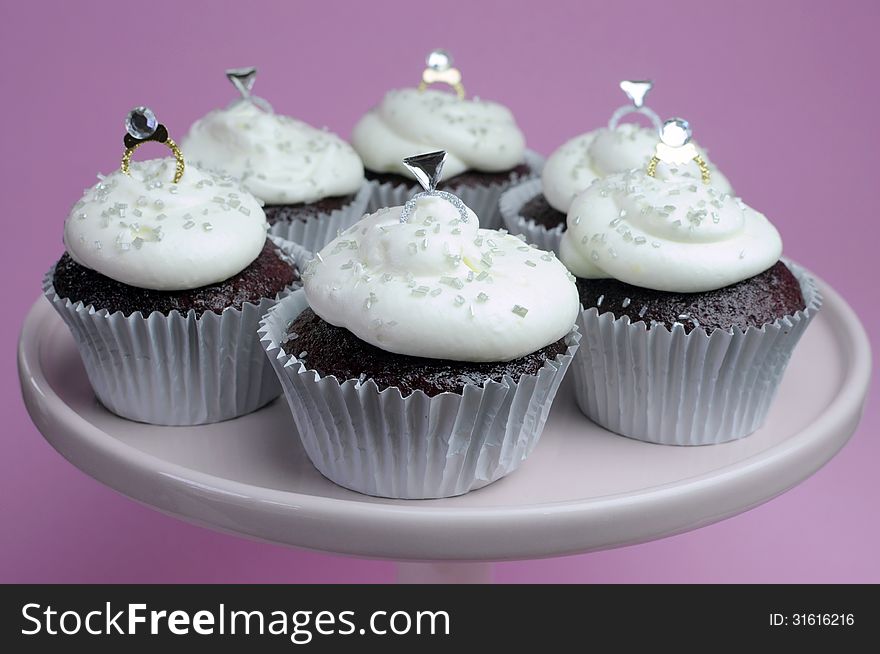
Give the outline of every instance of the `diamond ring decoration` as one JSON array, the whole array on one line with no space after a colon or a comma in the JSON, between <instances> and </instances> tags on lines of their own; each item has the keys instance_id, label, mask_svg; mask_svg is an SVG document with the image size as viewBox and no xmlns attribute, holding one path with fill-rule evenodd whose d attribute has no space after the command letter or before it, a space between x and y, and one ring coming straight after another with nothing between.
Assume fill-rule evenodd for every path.
<instances>
[{"instance_id":1,"label":"diamond ring decoration","mask_svg":"<svg viewBox=\"0 0 880 654\"><path fill-rule=\"evenodd\" d=\"M131 158L135 150L144 143L154 141L163 144L170 149L176 160L175 172L172 183L178 183L184 174L185 163L182 153L176 143L170 138L167 128L159 122L154 112L146 106L139 106L130 111L125 120L126 133L123 140L125 148L121 164L121 169L124 174L130 175L130 168Z\"/></svg>"},{"instance_id":2,"label":"diamond ring decoration","mask_svg":"<svg viewBox=\"0 0 880 654\"><path fill-rule=\"evenodd\" d=\"M232 102L230 107L243 102L248 102L269 113L273 113L273 109L270 103L262 97L252 95L252 90L255 82L257 71L257 67L243 67L228 69L225 72L228 79L239 92L242 96Z\"/></svg>"},{"instance_id":3,"label":"diamond ring decoration","mask_svg":"<svg viewBox=\"0 0 880 654\"><path fill-rule=\"evenodd\" d=\"M653 86L653 82L649 80L624 80L620 82L620 87L631 101L631 104L622 106L613 113L609 121L608 125L610 129L615 129L622 118L629 114L638 113L647 117L658 132L661 128L661 120L655 112L644 104L646 96Z\"/></svg>"},{"instance_id":4,"label":"diamond ring decoration","mask_svg":"<svg viewBox=\"0 0 880 654\"><path fill-rule=\"evenodd\" d=\"M465 223L469 220L467 207L457 196L449 192L436 190L441 178L443 165L446 157L446 152L443 150L404 158L403 162L425 190L417 194L405 203L399 219L400 223L407 223L410 217L416 208L418 199L425 197L437 197L446 200L457 209L461 221Z\"/></svg>"},{"instance_id":5,"label":"diamond ring decoration","mask_svg":"<svg viewBox=\"0 0 880 654\"><path fill-rule=\"evenodd\" d=\"M688 121L682 118L670 118L664 122L660 130L660 142L656 145L655 153L648 164L647 173L651 178L655 176L657 165L662 161L669 164L678 165L692 161L696 162L700 170L702 181L705 185L710 183L710 172L707 164L692 142L692 130Z\"/></svg>"},{"instance_id":6,"label":"diamond ring decoration","mask_svg":"<svg viewBox=\"0 0 880 654\"><path fill-rule=\"evenodd\" d=\"M464 99L465 91L461 81L462 77L461 73L458 69L453 67L453 60L451 54L442 49L435 49L426 56L426 68L422 74L422 80L418 88L422 92L432 83L445 83L454 89L459 99Z\"/></svg>"}]
</instances>

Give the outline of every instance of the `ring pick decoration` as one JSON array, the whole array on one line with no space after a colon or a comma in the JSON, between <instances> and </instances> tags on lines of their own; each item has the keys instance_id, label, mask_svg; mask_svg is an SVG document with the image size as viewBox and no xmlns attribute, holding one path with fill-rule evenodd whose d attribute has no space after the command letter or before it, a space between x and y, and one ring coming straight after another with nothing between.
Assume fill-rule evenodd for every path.
<instances>
[{"instance_id":1,"label":"ring pick decoration","mask_svg":"<svg viewBox=\"0 0 880 654\"><path fill-rule=\"evenodd\" d=\"M649 118L655 128L659 131L661 128L661 120L657 114L652 110L644 105L645 98L653 86L653 82L649 80L624 80L620 82L620 87L631 101L631 105L625 105L619 108L613 113L609 122L609 128L615 129L623 117L629 114L635 113L639 113Z\"/></svg>"},{"instance_id":2,"label":"ring pick decoration","mask_svg":"<svg viewBox=\"0 0 880 654\"><path fill-rule=\"evenodd\" d=\"M422 80L418 88L422 92L432 83L445 83L455 90L459 99L464 99L465 91L461 82L462 76L460 71L453 67L453 60L451 55L443 49L436 49L427 54L426 61L427 68L422 72Z\"/></svg>"},{"instance_id":3,"label":"ring pick decoration","mask_svg":"<svg viewBox=\"0 0 880 654\"><path fill-rule=\"evenodd\" d=\"M171 139L165 126L159 123L155 114L149 107L139 106L130 111L125 120L126 133L123 140L126 149L122 158L121 169L124 174L130 175L130 164L133 153L142 144L151 141L161 143L170 149L176 160L175 172L172 183L178 183L182 177L185 169L185 163L183 155L176 143Z\"/></svg>"},{"instance_id":4,"label":"ring pick decoration","mask_svg":"<svg viewBox=\"0 0 880 654\"><path fill-rule=\"evenodd\" d=\"M256 67L229 68L225 71L228 79L239 92L241 97L232 102L233 105L243 102L249 102L269 113L273 113L273 109L270 103L266 100L258 96L254 96L251 92L255 82L257 71Z\"/></svg>"},{"instance_id":5,"label":"ring pick decoration","mask_svg":"<svg viewBox=\"0 0 880 654\"><path fill-rule=\"evenodd\" d=\"M451 203L458 210L461 222L468 222L468 215L467 208L459 198L451 193L435 189L440 181L447 152L443 150L409 157L403 159L404 165L409 169L425 190L417 194L406 202L400 216L400 223L407 223L410 217L415 210L419 198L428 197L439 197Z\"/></svg>"},{"instance_id":6,"label":"ring pick decoration","mask_svg":"<svg viewBox=\"0 0 880 654\"><path fill-rule=\"evenodd\" d=\"M692 135L692 130L687 120L680 118L672 118L665 121L660 130L660 142L656 145L655 153L648 164L647 175L654 177L656 172L656 168L660 161L671 164L682 164L692 161L696 162L700 170L702 181L705 185L710 183L710 172L708 166L691 141Z\"/></svg>"}]
</instances>

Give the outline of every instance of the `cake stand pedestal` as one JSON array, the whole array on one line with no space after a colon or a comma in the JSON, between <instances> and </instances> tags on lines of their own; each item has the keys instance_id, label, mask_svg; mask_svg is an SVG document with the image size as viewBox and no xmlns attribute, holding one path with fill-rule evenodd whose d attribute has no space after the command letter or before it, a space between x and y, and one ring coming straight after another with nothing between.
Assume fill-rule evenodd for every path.
<instances>
[{"instance_id":1,"label":"cake stand pedestal","mask_svg":"<svg viewBox=\"0 0 880 654\"><path fill-rule=\"evenodd\" d=\"M219 424L196 427L159 427L130 422L108 413L95 399L69 332L46 300L40 297L31 310L22 329L18 358L23 397L32 419L47 441L76 467L115 490L166 513L200 525L260 540L328 552L401 561L399 581L489 581L489 561L560 556L643 542L701 527L752 508L795 486L832 458L854 432L864 403L871 372L869 341L857 317L834 290L819 282L826 302L798 346L764 428L743 440L707 447L665 447L623 438L594 425L578 412L568 379L562 385L539 446L518 472L485 488L457 498L419 501L389 500L361 495L332 484L314 469L302 450L286 403L281 399L252 414Z\"/></svg>"}]
</instances>

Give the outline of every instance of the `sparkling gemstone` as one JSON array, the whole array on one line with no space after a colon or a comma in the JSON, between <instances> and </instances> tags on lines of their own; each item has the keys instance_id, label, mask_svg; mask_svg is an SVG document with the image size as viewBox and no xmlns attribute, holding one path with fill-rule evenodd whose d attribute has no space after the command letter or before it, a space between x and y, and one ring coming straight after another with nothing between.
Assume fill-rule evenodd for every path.
<instances>
[{"instance_id":1,"label":"sparkling gemstone","mask_svg":"<svg viewBox=\"0 0 880 654\"><path fill-rule=\"evenodd\" d=\"M125 126L127 131L132 137L140 140L148 138L154 134L159 124L156 116L152 110L147 107L141 106L131 110L125 120Z\"/></svg>"},{"instance_id":2,"label":"sparkling gemstone","mask_svg":"<svg viewBox=\"0 0 880 654\"><path fill-rule=\"evenodd\" d=\"M692 136L692 131L689 124L685 119L679 118L672 118L664 122L661 131L660 136L663 143L671 147L679 147L683 146L689 142Z\"/></svg>"},{"instance_id":3,"label":"sparkling gemstone","mask_svg":"<svg viewBox=\"0 0 880 654\"><path fill-rule=\"evenodd\" d=\"M448 52L442 49L436 49L431 51L426 58L426 63L429 68L438 71L443 71L449 69L452 65L453 62L452 57Z\"/></svg>"},{"instance_id":4,"label":"sparkling gemstone","mask_svg":"<svg viewBox=\"0 0 880 654\"><path fill-rule=\"evenodd\" d=\"M441 178L442 170L446 155L446 151L438 151L429 153L408 157L403 160L404 164L413 174L426 191L435 189Z\"/></svg>"},{"instance_id":5,"label":"sparkling gemstone","mask_svg":"<svg viewBox=\"0 0 880 654\"><path fill-rule=\"evenodd\" d=\"M235 87L241 94L245 98L249 97L254 84L257 71L256 67L245 67L243 68L235 68L226 70L226 76Z\"/></svg>"},{"instance_id":6,"label":"sparkling gemstone","mask_svg":"<svg viewBox=\"0 0 880 654\"><path fill-rule=\"evenodd\" d=\"M644 99L653 86L653 82L646 80L625 80L620 82L620 87L633 103L636 108L641 108L644 104Z\"/></svg>"}]
</instances>

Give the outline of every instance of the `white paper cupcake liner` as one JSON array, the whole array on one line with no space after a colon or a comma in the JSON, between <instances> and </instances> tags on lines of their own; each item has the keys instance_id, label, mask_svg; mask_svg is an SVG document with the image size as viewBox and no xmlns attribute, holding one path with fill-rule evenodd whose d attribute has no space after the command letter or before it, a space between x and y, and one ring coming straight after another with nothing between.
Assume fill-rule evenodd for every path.
<instances>
[{"instance_id":1,"label":"white paper cupcake liner","mask_svg":"<svg viewBox=\"0 0 880 654\"><path fill-rule=\"evenodd\" d=\"M504 225L510 233L517 235L522 234L528 243L534 244L541 249L559 254L559 248L565 225L561 224L551 229L521 215L521 210L526 203L543 193L542 179L538 178L529 180L512 187L503 192L499 201L499 209Z\"/></svg>"},{"instance_id":2,"label":"white paper cupcake liner","mask_svg":"<svg viewBox=\"0 0 880 654\"><path fill-rule=\"evenodd\" d=\"M328 213L322 213L304 220L279 221L270 227L270 234L298 244L312 252L318 251L335 238L340 231L344 231L361 219L366 212L368 203L372 193L372 188L368 183L364 183L358 191L353 201L348 205Z\"/></svg>"},{"instance_id":3,"label":"white paper cupcake liner","mask_svg":"<svg viewBox=\"0 0 880 654\"><path fill-rule=\"evenodd\" d=\"M145 318L139 311L127 316L60 297L54 289L54 265L42 281L44 294L71 330L96 396L107 409L124 418L157 425L197 425L231 419L254 411L279 396L281 389L255 333L262 315L281 298L293 291L293 286L275 298L262 300L259 304L246 303L241 309L229 308L218 314L208 311L198 318L193 310L185 316L174 310L167 316L155 311ZM295 244L273 237L273 241L302 268L312 255Z\"/></svg>"},{"instance_id":4,"label":"white paper cupcake liner","mask_svg":"<svg viewBox=\"0 0 880 654\"><path fill-rule=\"evenodd\" d=\"M708 445L738 439L750 434L763 424L795 345L822 304L822 298L812 279L796 264L784 261L801 284L806 309L759 328L716 330L710 335L700 328L686 334L683 325L646 327L644 322L631 323L627 316L616 319L611 312L599 313L595 307L581 311L578 322L584 340L572 366L577 402L583 413L600 425L614 432L639 440L668 445Z\"/></svg>"},{"instance_id":5,"label":"white paper cupcake liner","mask_svg":"<svg viewBox=\"0 0 880 654\"><path fill-rule=\"evenodd\" d=\"M502 193L513 185L518 184L525 180L539 178L544 164L544 158L534 151L526 150L525 159L531 170L531 174L513 179L507 182L480 187L466 186L456 189L455 194L478 216L481 228L496 229L502 227L501 215L498 207L498 203ZM410 185L393 185L388 182L381 184L374 180L368 183L372 190L367 209L371 213L385 207L401 206L422 188L415 182Z\"/></svg>"},{"instance_id":6,"label":"white paper cupcake liner","mask_svg":"<svg viewBox=\"0 0 880 654\"><path fill-rule=\"evenodd\" d=\"M421 499L456 496L486 485L514 471L536 446L560 383L578 346L580 335L575 327L566 338L567 352L546 365L535 375L523 375L517 382L508 377L502 382L487 381L482 387L466 385L463 394L445 393L430 398L419 390L403 398L398 387L379 391L374 381L340 380L333 376L323 377L280 348L291 322L308 306L304 291L297 290L270 310L261 323L259 335L282 385L304 448L315 467L326 477L339 485L366 494L390 498Z\"/></svg>"}]
</instances>

